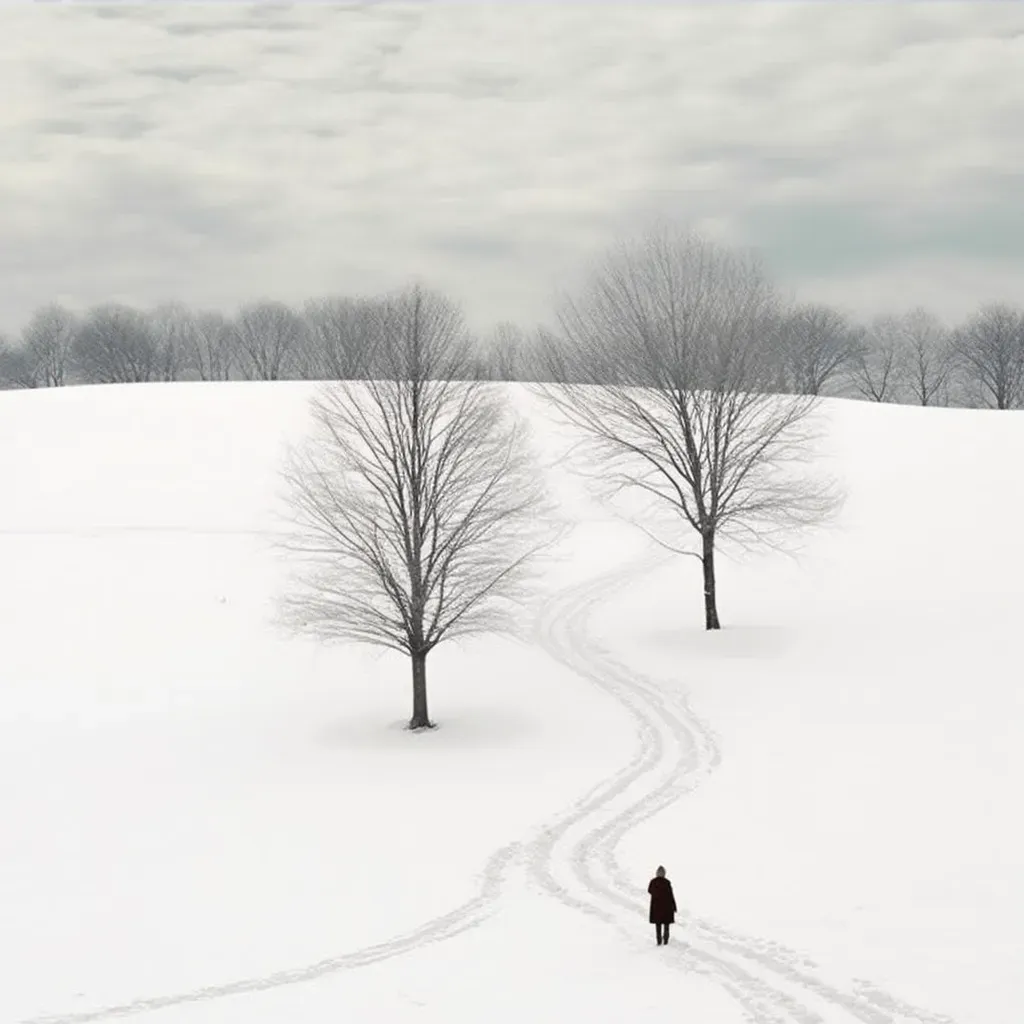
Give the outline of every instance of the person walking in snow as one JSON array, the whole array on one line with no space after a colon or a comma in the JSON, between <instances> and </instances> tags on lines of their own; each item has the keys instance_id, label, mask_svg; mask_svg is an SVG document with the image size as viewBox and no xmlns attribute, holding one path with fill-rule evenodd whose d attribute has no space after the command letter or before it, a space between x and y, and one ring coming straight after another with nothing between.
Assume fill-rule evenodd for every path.
<instances>
[{"instance_id":1,"label":"person walking in snow","mask_svg":"<svg viewBox=\"0 0 1024 1024\"><path fill-rule=\"evenodd\" d=\"M667 944L669 939L669 927L674 922L674 918L677 907L671 883L666 876L666 872L664 866L659 866L656 873L656 877L651 880L648 887L648 892L651 898L649 919L656 927L657 945Z\"/></svg>"}]
</instances>

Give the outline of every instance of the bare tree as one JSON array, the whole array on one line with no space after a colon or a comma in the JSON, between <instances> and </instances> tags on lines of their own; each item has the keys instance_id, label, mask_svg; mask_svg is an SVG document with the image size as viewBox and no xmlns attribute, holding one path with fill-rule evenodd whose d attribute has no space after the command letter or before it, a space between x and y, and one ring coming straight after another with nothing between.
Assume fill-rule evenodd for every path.
<instances>
[{"instance_id":1,"label":"bare tree","mask_svg":"<svg viewBox=\"0 0 1024 1024\"><path fill-rule=\"evenodd\" d=\"M522 328L510 321L501 321L494 329L486 347L487 354L491 369L493 380L510 381L522 380L524 350L526 346L526 340Z\"/></svg>"},{"instance_id":2,"label":"bare tree","mask_svg":"<svg viewBox=\"0 0 1024 1024\"><path fill-rule=\"evenodd\" d=\"M230 381L235 358L233 328L229 319L218 311L198 311L191 316L186 326L184 337L185 353L188 365L201 381Z\"/></svg>"},{"instance_id":3,"label":"bare tree","mask_svg":"<svg viewBox=\"0 0 1024 1024\"><path fill-rule=\"evenodd\" d=\"M482 349L479 339L475 339L472 345L464 367L461 371L463 375L462 379L476 381L494 381L495 379L491 362L487 354Z\"/></svg>"},{"instance_id":4,"label":"bare tree","mask_svg":"<svg viewBox=\"0 0 1024 1024\"><path fill-rule=\"evenodd\" d=\"M465 379L469 348L459 311L442 296L417 287L392 296L379 306L372 338L372 354L381 371L378 380L326 384L313 407L318 430L304 450L292 452L286 474L293 520L284 548L304 561L299 585L284 601L284 620L295 629L323 638L341 638L390 648L410 656L412 672L413 710L409 728L429 728L425 663L430 652L444 640L508 626L517 603L522 600L526 568L545 541L538 527L543 496L530 462L522 425L515 421L494 386Z\"/></svg>"},{"instance_id":5,"label":"bare tree","mask_svg":"<svg viewBox=\"0 0 1024 1024\"><path fill-rule=\"evenodd\" d=\"M286 304L274 300L245 305L239 312L233 324L234 336L243 371L248 379L271 380L285 379L292 369L291 361L302 345L304 326L302 319Z\"/></svg>"},{"instance_id":6,"label":"bare tree","mask_svg":"<svg viewBox=\"0 0 1024 1024\"><path fill-rule=\"evenodd\" d=\"M73 312L54 302L36 311L22 331L22 346L38 374L41 386L56 387L65 385L71 360L71 352L79 321Z\"/></svg>"},{"instance_id":7,"label":"bare tree","mask_svg":"<svg viewBox=\"0 0 1024 1024\"><path fill-rule=\"evenodd\" d=\"M344 380L358 380L370 375L372 327L378 313L375 300L363 298L329 297L307 301L303 311L309 350L310 379Z\"/></svg>"},{"instance_id":8,"label":"bare tree","mask_svg":"<svg viewBox=\"0 0 1024 1024\"><path fill-rule=\"evenodd\" d=\"M1003 304L988 304L956 331L954 343L957 364L967 384L978 392L982 401L988 406L1003 410L1019 407L1024 401L1024 314L1019 309Z\"/></svg>"},{"instance_id":9,"label":"bare tree","mask_svg":"<svg viewBox=\"0 0 1024 1024\"><path fill-rule=\"evenodd\" d=\"M492 380L527 382L536 382L544 379L546 364L544 353L546 339L544 330L538 328L528 331L511 321L500 321L482 345L485 360L489 369L488 375Z\"/></svg>"},{"instance_id":10,"label":"bare tree","mask_svg":"<svg viewBox=\"0 0 1024 1024\"><path fill-rule=\"evenodd\" d=\"M780 357L783 363L785 383L781 389L809 395L821 395L830 383L842 377L855 362L860 345L861 333L845 313L819 303L798 306L781 320L781 330L776 333L782 347Z\"/></svg>"},{"instance_id":11,"label":"bare tree","mask_svg":"<svg viewBox=\"0 0 1024 1024\"><path fill-rule=\"evenodd\" d=\"M33 389L42 385L37 366L24 347L15 347L6 336L0 335L0 388L9 389Z\"/></svg>"},{"instance_id":12,"label":"bare tree","mask_svg":"<svg viewBox=\"0 0 1024 1024\"><path fill-rule=\"evenodd\" d=\"M953 352L949 333L936 316L919 307L896 318L897 327L903 354L901 369L906 386L917 404L924 406L938 404L946 392L953 368Z\"/></svg>"},{"instance_id":13,"label":"bare tree","mask_svg":"<svg viewBox=\"0 0 1024 1024\"><path fill-rule=\"evenodd\" d=\"M588 371L577 372L571 352L571 347L566 340L554 331L544 327L538 327L534 330L531 357L533 368L531 383L550 383L583 382L590 377Z\"/></svg>"},{"instance_id":14,"label":"bare tree","mask_svg":"<svg viewBox=\"0 0 1024 1024\"><path fill-rule=\"evenodd\" d=\"M882 402L894 400L900 384L905 375L906 352L903 343L903 333L899 319L892 316L881 316L874 319L866 330L859 348L851 366L851 378L857 393L869 401Z\"/></svg>"},{"instance_id":15,"label":"bare tree","mask_svg":"<svg viewBox=\"0 0 1024 1024\"><path fill-rule=\"evenodd\" d=\"M167 302L156 307L149 314L157 360L154 379L169 382L180 380L190 366L190 343L194 314L191 309L180 302Z\"/></svg>"},{"instance_id":16,"label":"bare tree","mask_svg":"<svg viewBox=\"0 0 1024 1024\"><path fill-rule=\"evenodd\" d=\"M72 349L73 361L84 379L90 383L123 383L152 381L161 378L161 357L153 326L147 316L138 310L122 304L111 303L94 307L89 311L75 336Z\"/></svg>"},{"instance_id":17,"label":"bare tree","mask_svg":"<svg viewBox=\"0 0 1024 1024\"><path fill-rule=\"evenodd\" d=\"M798 472L812 450L815 396L766 393L775 368L763 339L775 329L779 311L773 288L752 259L723 250L697 237L662 228L631 245L622 245L597 267L581 298L565 300L559 314L564 340L551 374L565 382L538 388L559 411L581 430L602 490L609 499L625 491L648 501L648 509L633 515L667 513L672 532L697 533L697 550L682 548L642 526L651 538L671 550L701 561L706 629L720 629L715 572L716 543L720 537L748 545L787 546L796 530L822 522L836 509L838 498L831 484Z\"/></svg>"}]
</instances>

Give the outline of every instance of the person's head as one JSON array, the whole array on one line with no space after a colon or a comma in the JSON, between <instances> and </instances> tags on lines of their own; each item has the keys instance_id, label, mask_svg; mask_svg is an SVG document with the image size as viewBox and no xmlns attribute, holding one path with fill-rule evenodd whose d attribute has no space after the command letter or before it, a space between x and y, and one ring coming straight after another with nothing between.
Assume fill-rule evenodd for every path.
<instances>
[{"instance_id":1,"label":"person's head","mask_svg":"<svg viewBox=\"0 0 1024 1024\"><path fill-rule=\"evenodd\" d=\"M657 868L656 874L658 878L664 878L666 875L666 870L662 865Z\"/></svg>"}]
</instances>

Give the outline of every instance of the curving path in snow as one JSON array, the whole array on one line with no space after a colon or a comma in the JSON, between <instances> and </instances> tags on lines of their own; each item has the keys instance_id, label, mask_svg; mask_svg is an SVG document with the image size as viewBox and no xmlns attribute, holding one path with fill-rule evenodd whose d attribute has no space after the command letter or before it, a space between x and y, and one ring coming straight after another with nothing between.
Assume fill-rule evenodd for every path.
<instances>
[{"instance_id":1,"label":"curving path in snow","mask_svg":"<svg viewBox=\"0 0 1024 1024\"><path fill-rule=\"evenodd\" d=\"M301 967L184 992L139 999L89 1010L24 1018L19 1024L84 1024L301 983L389 959L455 936L486 921L503 895L513 868L523 868L533 885L566 905L600 919L637 942L638 922L646 940L646 894L621 868L615 851L627 833L693 789L714 770L721 758L715 736L690 708L685 695L674 685L666 688L618 663L587 630L591 613L609 593L661 565L665 556L653 551L649 556L559 593L543 607L535 628L535 639L552 657L616 700L633 719L638 746L632 760L578 799L528 841L505 846L488 858L477 895L456 909L390 941ZM675 931L667 966L709 977L738 1002L751 1024L955 1024L951 1019L911 1006L863 981L854 980L842 989L824 980L817 965L796 952L770 942L723 929L709 921L684 915Z\"/></svg>"},{"instance_id":2,"label":"curving path in snow","mask_svg":"<svg viewBox=\"0 0 1024 1024\"><path fill-rule=\"evenodd\" d=\"M646 921L646 893L622 869L616 857L617 846L627 833L699 785L718 766L720 755L714 734L693 711L678 684L664 687L619 663L587 629L591 613L607 594L664 563L664 554L653 550L647 557L558 595L544 610L535 630L538 642L553 657L616 699L633 718L640 746L632 762L605 783L582 805L528 850L531 876L544 891L635 936L637 920ZM815 962L778 944L729 931L703 919L684 915L672 945L677 969L698 972L719 982L742 1006L754 1024L854 1024L953 1024L952 1019L908 1004L860 979L841 989L825 980Z\"/></svg>"}]
</instances>

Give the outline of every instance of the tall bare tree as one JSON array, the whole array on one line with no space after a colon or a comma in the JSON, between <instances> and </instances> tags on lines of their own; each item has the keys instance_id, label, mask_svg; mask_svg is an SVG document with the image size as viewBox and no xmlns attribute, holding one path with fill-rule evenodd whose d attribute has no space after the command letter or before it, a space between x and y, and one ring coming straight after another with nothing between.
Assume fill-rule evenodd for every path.
<instances>
[{"instance_id":1,"label":"tall bare tree","mask_svg":"<svg viewBox=\"0 0 1024 1024\"><path fill-rule=\"evenodd\" d=\"M233 324L236 346L243 371L248 379L273 381L287 378L292 370L291 362L303 343L304 325L302 320L285 302L265 301L246 305L238 313Z\"/></svg>"},{"instance_id":2,"label":"tall bare tree","mask_svg":"<svg viewBox=\"0 0 1024 1024\"><path fill-rule=\"evenodd\" d=\"M799 471L812 450L814 395L767 394L775 369L763 339L776 329L779 312L774 290L753 259L721 249L699 237L662 228L631 244L620 245L595 270L581 297L564 301L559 316L564 337L551 373L565 382L538 389L582 434L601 488L609 499L625 491L647 500L648 509L634 513L639 526L663 546L701 561L706 629L720 629L714 558L719 537L745 544L787 545L796 530L822 522L836 509L838 499L832 484ZM670 534L696 534L696 550L643 525L645 515L652 524L660 511L668 514Z\"/></svg>"},{"instance_id":3,"label":"tall bare tree","mask_svg":"<svg viewBox=\"0 0 1024 1024\"><path fill-rule=\"evenodd\" d=\"M36 369L42 386L57 387L65 385L71 360L71 351L78 325L78 318L71 311L55 302L36 310L22 331L22 346Z\"/></svg>"},{"instance_id":4,"label":"tall bare tree","mask_svg":"<svg viewBox=\"0 0 1024 1024\"><path fill-rule=\"evenodd\" d=\"M293 451L286 472L292 521L284 547L303 565L298 584L284 599L284 620L293 628L324 638L339 638L381 646L407 654L411 661L413 705L410 729L429 728L426 667L428 654L444 640L508 626L523 595L527 567L546 539L539 526L544 497L531 466L522 424L513 419L495 386L465 379L469 348L460 312L441 295L415 287L392 296L379 305L369 342L379 377L374 380L325 384L313 407L317 430L304 449Z\"/></svg>"},{"instance_id":5,"label":"tall bare tree","mask_svg":"<svg viewBox=\"0 0 1024 1024\"><path fill-rule=\"evenodd\" d=\"M774 334L781 343L780 357L785 368L785 390L815 396L824 393L829 385L841 379L855 362L860 347L861 333L846 314L829 306L818 304L803 304L796 307L781 320L781 329Z\"/></svg>"},{"instance_id":6,"label":"tall bare tree","mask_svg":"<svg viewBox=\"0 0 1024 1024\"><path fill-rule=\"evenodd\" d=\"M90 383L131 383L158 380L162 370L160 352L154 329L149 317L133 307L116 303L98 305L90 309L75 336L72 348L72 358L83 379Z\"/></svg>"},{"instance_id":7,"label":"tall bare tree","mask_svg":"<svg viewBox=\"0 0 1024 1024\"><path fill-rule=\"evenodd\" d=\"M985 306L956 331L954 344L958 366L968 386L976 390L985 404L997 409L1005 410L1019 407L1024 401L1024 311L1005 304L990 304Z\"/></svg>"},{"instance_id":8,"label":"tall bare tree","mask_svg":"<svg viewBox=\"0 0 1024 1024\"><path fill-rule=\"evenodd\" d=\"M892 316L881 316L874 319L865 330L859 348L851 366L851 375L854 388L860 396L870 401L880 402L893 401L898 397L898 390L904 378L907 355L903 341L902 327L899 318Z\"/></svg>"},{"instance_id":9,"label":"tall bare tree","mask_svg":"<svg viewBox=\"0 0 1024 1024\"><path fill-rule=\"evenodd\" d=\"M918 307L896 318L900 341L903 352L902 373L906 387L917 404L924 406L939 404L945 396L953 368L953 351L949 332L937 317L922 308Z\"/></svg>"}]
</instances>

